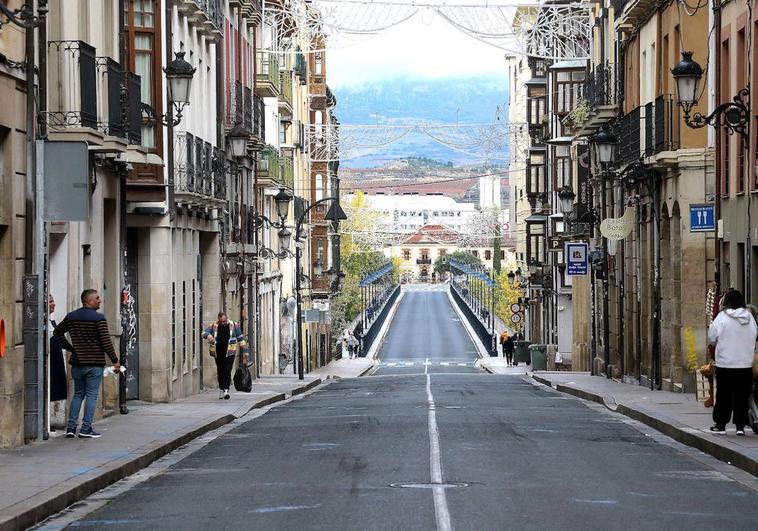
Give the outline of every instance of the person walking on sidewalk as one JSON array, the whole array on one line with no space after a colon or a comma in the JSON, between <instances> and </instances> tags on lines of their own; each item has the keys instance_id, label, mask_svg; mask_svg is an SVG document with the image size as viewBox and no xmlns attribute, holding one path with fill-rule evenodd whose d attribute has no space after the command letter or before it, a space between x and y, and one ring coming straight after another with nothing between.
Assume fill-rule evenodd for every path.
<instances>
[{"instance_id":1,"label":"person walking on sidewalk","mask_svg":"<svg viewBox=\"0 0 758 531\"><path fill-rule=\"evenodd\" d=\"M511 366L513 362L514 345L514 341L513 336L506 333L506 337L503 343L503 352L507 362L507 366Z\"/></svg>"},{"instance_id":2,"label":"person walking on sidewalk","mask_svg":"<svg viewBox=\"0 0 758 531\"><path fill-rule=\"evenodd\" d=\"M750 312L746 307L744 296L737 290L730 289L725 294L722 300L720 312L709 327L708 334L709 342L715 345L715 360L716 396L713 414L714 424L709 431L725 435L727 423L732 419L736 427L736 435L745 436L744 428L748 423L748 401L752 386L752 368L756 341L758 337L758 325Z\"/></svg>"},{"instance_id":3,"label":"person walking on sidewalk","mask_svg":"<svg viewBox=\"0 0 758 531\"><path fill-rule=\"evenodd\" d=\"M210 345L210 356L215 359L219 389L219 399L229 399L233 367L238 348L241 349L243 363L247 363L247 345L239 325L228 318L226 312L218 312L218 320L214 322L203 331L202 336Z\"/></svg>"},{"instance_id":4,"label":"person walking on sidewalk","mask_svg":"<svg viewBox=\"0 0 758 531\"><path fill-rule=\"evenodd\" d=\"M352 331L349 331L349 336L347 340L348 344L349 353L350 359L357 359L358 355L358 345L359 345L358 341L354 335Z\"/></svg>"},{"instance_id":5,"label":"person walking on sidewalk","mask_svg":"<svg viewBox=\"0 0 758 531\"><path fill-rule=\"evenodd\" d=\"M68 314L54 329L53 337L63 348L71 353L69 362L72 367L72 375L74 383L74 395L71 403L66 432L66 438L75 438L81 404L85 402L82 424L78 434L79 438L96 438L102 436L91 427L100 387L102 381L106 355L112 361L114 371L120 372L120 364L111 340L105 316L97 311L102 303L99 293L93 289L85 289L81 295L82 307ZM66 338L66 332L71 337L70 343Z\"/></svg>"}]
</instances>

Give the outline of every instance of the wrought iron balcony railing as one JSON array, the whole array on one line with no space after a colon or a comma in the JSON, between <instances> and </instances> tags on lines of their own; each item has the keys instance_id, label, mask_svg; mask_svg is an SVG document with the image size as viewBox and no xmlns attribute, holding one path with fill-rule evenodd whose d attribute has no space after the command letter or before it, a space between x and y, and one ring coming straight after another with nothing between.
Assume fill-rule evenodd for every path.
<instances>
[{"instance_id":1,"label":"wrought iron balcony railing","mask_svg":"<svg viewBox=\"0 0 758 531\"><path fill-rule=\"evenodd\" d=\"M224 28L224 16L225 4L223 0L176 0L175 3L179 11L185 13L189 21L194 24L202 34L212 34L218 37L222 35Z\"/></svg>"},{"instance_id":2,"label":"wrought iron balcony railing","mask_svg":"<svg viewBox=\"0 0 758 531\"><path fill-rule=\"evenodd\" d=\"M174 131L174 188L176 194L190 194L206 198L225 199L226 195L226 177L224 152L214 147L208 142L187 132Z\"/></svg>"},{"instance_id":3,"label":"wrought iron balcony railing","mask_svg":"<svg viewBox=\"0 0 758 531\"><path fill-rule=\"evenodd\" d=\"M419 265L431 265L432 261L430 258L420 258L416 260L416 264Z\"/></svg>"},{"instance_id":4,"label":"wrought iron balcony railing","mask_svg":"<svg viewBox=\"0 0 758 531\"><path fill-rule=\"evenodd\" d=\"M292 107L293 99L293 88L292 73L288 70L284 70L286 71L281 72L281 88L280 101L285 103Z\"/></svg>"},{"instance_id":5,"label":"wrought iron balcony railing","mask_svg":"<svg viewBox=\"0 0 758 531\"><path fill-rule=\"evenodd\" d=\"M591 109L595 109L601 106L615 106L617 102L617 83L615 67L612 63L606 62L596 66L594 70L589 74L585 83L584 97Z\"/></svg>"},{"instance_id":6,"label":"wrought iron balcony railing","mask_svg":"<svg viewBox=\"0 0 758 531\"><path fill-rule=\"evenodd\" d=\"M645 156L651 156L664 151L672 151L679 148L680 141L679 137L680 109L672 95L660 95L652 102L645 105Z\"/></svg>"},{"instance_id":7,"label":"wrought iron balcony railing","mask_svg":"<svg viewBox=\"0 0 758 531\"><path fill-rule=\"evenodd\" d=\"M283 185L292 189L294 184L294 164L292 159L288 157L281 157L280 183Z\"/></svg>"},{"instance_id":8,"label":"wrought iron balcony railing","mask_svg":"<svg viewBox=\"0 0 758 531\"><path fill-rule=\"evenodd\" d=\"M82 127L96 129L98 124L97 102L96 61L95 48L82 41L64 40L66 41L49 41L48 46L48 109L46 113L47 123L51 129Z\"/></svg>"}]
</instances>

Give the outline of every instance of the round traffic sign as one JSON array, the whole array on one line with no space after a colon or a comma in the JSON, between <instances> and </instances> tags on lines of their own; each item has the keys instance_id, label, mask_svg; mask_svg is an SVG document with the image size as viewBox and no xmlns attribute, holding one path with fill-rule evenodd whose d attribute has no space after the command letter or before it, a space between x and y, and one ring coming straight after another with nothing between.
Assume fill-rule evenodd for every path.
<instances>
[{"instance_id":1,"label":"round traffic sign","mask_svg":"<svg viewBox=\"0 0 758 531\"><path fill-rule=\"evenodd\" d=\"M520 312L521 310L521 308L520 304L517 303L513 303L510 307L511 311L515 313Z\"/></svg>"},{"instance_id":2,"label":"round traffic sign","mask_svg":"<svg viewBox=\"0 0 758 531\"><path fill-rule=\"evenodd\" d=\"M511 320L514 324L518 324L521 320L521 315L519 314L514 314L511 316Z\"/></svg>"}]
</instances>

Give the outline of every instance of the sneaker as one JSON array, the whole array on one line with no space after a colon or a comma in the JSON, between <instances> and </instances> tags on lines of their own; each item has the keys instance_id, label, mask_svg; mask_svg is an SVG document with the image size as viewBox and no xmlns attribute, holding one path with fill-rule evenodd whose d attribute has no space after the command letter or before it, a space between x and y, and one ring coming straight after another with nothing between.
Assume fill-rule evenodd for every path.
<instances>
[{"instance_id":1,"label":"sneaker","mask_svg":"<svg viewBox=\"0 0 758 531\"><path fill-rule=\"evenodd\" d=\"M95 431L91 428L88 431L80 430L78 434L79 438L97 438L101 437L101 434Z\"/></svg>"},{"instance_id":2,"label":"sneaker","mask_svg":"<svg viewBox=\"0 0 758 531\"><path fill-rule=\"evenodd\" d=\"M739 436L745 436L745 433L744 428L741 427L736 429L736 435Z\"/></svg>"},{"instance_id":3,"label":"sneaker","mask_svg":"<svg viewBox=\"0 0 758 531\"><path fill-rule=\"evenodd\" d=\"M230 395L229 390L225 390L223 396L223 398L227 400L230 399Z\"/></svg>"},{"instance_id":4,"label":"sneaker","mask_svg":"<svg viewBox=\"0 0 758 531\"><path fill-rule=\"evenodd\" d=\"M717 425L714 425L709 428L712 433L717 434L726 434L726 429Z\"/></svg>"},{"instance_id":5,"label":"sneaker","mask_svg":"<svg viewBox=\"0 0 758 531\"><path fill-rule=\"evenodd\" d=\"M218 398L220 399L224 399L225 397L225 391L222 389L220 389Z\"/></svg>"},{"instance_id":6,"label":"sneaker","mask_svg":"<svg viewBox=\"0 0 758 531\"><path fill-rule=\"evenodd\" d=\"M66 438L75 438L76 436L76 428L70 429L72 428L67 428L65 435Z\"/></svg>"}]
</instances>

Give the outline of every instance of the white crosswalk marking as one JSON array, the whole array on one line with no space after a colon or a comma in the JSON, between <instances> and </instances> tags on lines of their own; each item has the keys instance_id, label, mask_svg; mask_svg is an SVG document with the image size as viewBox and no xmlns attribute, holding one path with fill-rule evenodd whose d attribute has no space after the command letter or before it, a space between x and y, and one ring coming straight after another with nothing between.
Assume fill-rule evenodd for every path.
<instances>
[{"instance_id":1,"label":"white crosswalk marking","mask_svg":"<svg viewBox=\"0 0 758 531\"><path fill-rule=\"evenodd\" d=\"M389 367L424 367L426 368L436 366L440 366L451 367L449 366L468 367L475 366L475 362L441 361L436 361L428 359L422 360L402 360L387 362L380 361L378 365Z\"/></svg>"}]
</instances>

